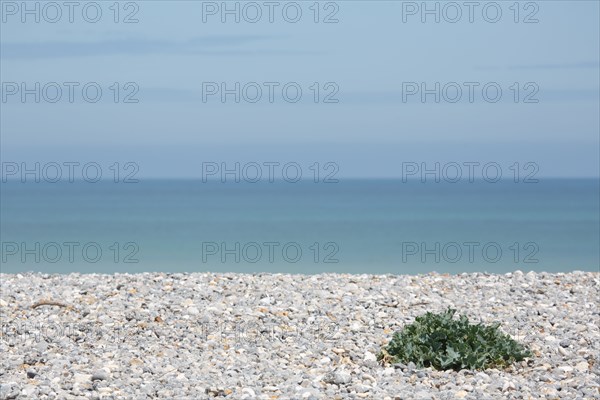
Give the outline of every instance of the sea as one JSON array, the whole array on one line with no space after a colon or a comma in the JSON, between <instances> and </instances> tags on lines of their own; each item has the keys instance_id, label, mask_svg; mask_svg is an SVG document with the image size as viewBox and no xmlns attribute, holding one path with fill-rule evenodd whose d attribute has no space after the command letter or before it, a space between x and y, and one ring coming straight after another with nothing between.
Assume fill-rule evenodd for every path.
<instances>
[{"instance_id":1,"label":"sea","mask_svg":"<svg viewBox=\"0 0 600 400\"><path fill-rule=\"evenodd\" d=\"M600 267L600 189L598 179L540 179L536 183L475 181L447 182L423 182L419 180L340 180L336 182L231 182L191 180L150 180L131 183L63 181L57 183L8 181L0 184L1 272L83 273L198 272L290 273L419 274L433 272L453 274L473 272L505 273L513 270L530 271L565 272L577 270L598 271Z\"/></svg>"}]
</instances>

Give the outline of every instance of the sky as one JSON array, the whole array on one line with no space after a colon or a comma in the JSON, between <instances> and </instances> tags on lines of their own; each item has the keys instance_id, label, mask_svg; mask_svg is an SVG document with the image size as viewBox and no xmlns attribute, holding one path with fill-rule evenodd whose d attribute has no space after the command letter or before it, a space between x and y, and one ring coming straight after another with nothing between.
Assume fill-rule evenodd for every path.
<instances>
[{"instance_id":1,"label":"sky","mask_svg":"<svg viewBox=\"0 0 600 400\"><path fill-rule=\"evenodd\" d=\"M0 155L3 162L137 162L141 178L199 178L199 165L203 162L336 162L340 177L381 178L400 177L402 162L496 162L502 165L532 162L539 166L539 177L599 177L600 10L598 1L478 2L425 2L388 1L252 2L150 1L120 2L116 8L113 1L81 2L72 11L62 3L0 1L0 31L1 71ZM40 13L27 13L22 4ZM103 92L94 103L97 87ZM239 14L225 12L238 8Z\"/></svg>"}]
</instances>

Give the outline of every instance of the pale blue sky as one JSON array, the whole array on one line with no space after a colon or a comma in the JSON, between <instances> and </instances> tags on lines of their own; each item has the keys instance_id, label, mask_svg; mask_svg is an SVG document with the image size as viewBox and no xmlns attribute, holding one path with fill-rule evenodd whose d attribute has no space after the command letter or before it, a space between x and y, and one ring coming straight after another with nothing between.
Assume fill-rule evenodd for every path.
<instances>
[{"instance_id":1,"label":"pale blue sky","mask_svg":"<svg viewBox=\"0 0 600 400\"><path fill-rule=\"evenodd\" d=\"M221 23L217 14L202 22L202 1L140 1L135 24L114 24L109 2L101 2L104 17L97 24L86 23L76 11L75 22L20 22L19 15L8 15L4 0L1 30L1 82L98 82L104 89L105 102L19 103L18 96L1 103L2 159L13 161L137 161L142 177L194 177L199 161L334 161L340 165L340 176L367 177L399 177L401 161L495 161L509 166L513 162L537 162L542 176L598 176L599 128L599 3L595 1L536 1L538 23L513 23L512 1L500 2L503 16L496 24L486 22L477 8L474 23L469 23L466 15L456 23L421 23L418 14L402 22L403 2L379 1L338 1L337 24L313 23L312 1L299 3L304 13L298 24L286 23L276 9L274 23L268 23L265 16L257 23ZM241 103L202 102L202 82L299 82L305 101L290 105L278 97L275 102ZM477 93L474 103L402 101L403 82L482 82L497 82L503 90L503 99L496 104L486 103ZM113 104L108 87L114 82L134 82L139 85L138 104ZM335 82L339 86L338 104L312 103L311 83ZM515 83L534 82L539 88L537 104L515 103L509 88ZM520 20L535 9L521 9ZM321 10L320 19L334 9Z\"/></svg>"}]
</instances>

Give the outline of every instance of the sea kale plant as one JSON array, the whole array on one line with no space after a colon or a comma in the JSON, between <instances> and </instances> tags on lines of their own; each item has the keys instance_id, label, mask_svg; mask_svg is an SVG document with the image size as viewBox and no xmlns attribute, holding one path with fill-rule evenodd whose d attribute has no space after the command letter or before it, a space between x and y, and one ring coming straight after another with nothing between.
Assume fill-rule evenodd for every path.
<instances>
[{"instance_id":1,"label":"sea kale plant","mask_svg":"<svg viewBox=\"0 0 600 400\"><path fill-rule=\"evenodd\" d=\"M530 351L507 335L499 330L499 324L488 326L481 324L470 324L467 317L454 318L456 310L449 309L439 314L434 314L430 312L416 318L414 322L393 335L392 339L386 347L381 350L378 359L384 363L406 363L413 362L418 368L432 367L439 370L449 370L499 368L505 367L516 361L521 361L528 357L532 357Z\"/></svg>"}]
</instances>

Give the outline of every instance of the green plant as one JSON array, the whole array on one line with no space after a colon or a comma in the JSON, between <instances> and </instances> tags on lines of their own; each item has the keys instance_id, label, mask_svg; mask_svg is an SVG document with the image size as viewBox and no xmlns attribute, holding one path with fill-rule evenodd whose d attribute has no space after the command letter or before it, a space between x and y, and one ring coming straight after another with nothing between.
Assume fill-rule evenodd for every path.
<instances>
[{"instance_id":1,"label":"green plant","mask_svg":"<svg viewBox=\"0 0 600 400\"><path fill-rule=\"evenodd\" d=\"M379 353L378 358L381 362L404 363L413 362L418 368L431 367L439 370L482 369L498 367L505 367L516 361L521 361L527 357L531 357L530 351L507 335L499 330L499 324L488 326L481 324L470 324L466 315L454 320L455 310L449 309L439 314L434 314L430 312L416 318L414 322L393 335L392 339L384 349Z\"/></svg>"}]
</instances>

